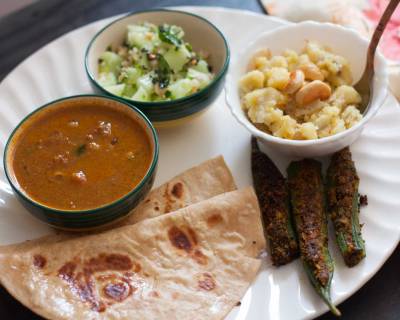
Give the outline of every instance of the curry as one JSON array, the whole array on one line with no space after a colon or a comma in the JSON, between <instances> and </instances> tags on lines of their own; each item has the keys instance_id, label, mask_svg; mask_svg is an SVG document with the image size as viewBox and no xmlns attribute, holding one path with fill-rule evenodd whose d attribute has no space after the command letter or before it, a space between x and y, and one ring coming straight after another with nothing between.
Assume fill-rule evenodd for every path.
<instances>
[{"instance_id":1,"label":"curry","mask_svg":"<svg viewBox=\"0 0 400 320\"><path fill-rule=\"evenodd\" d=\"M29 119L15 143L12 165L15 177L21 188L31 199L49 207L66 210L84 210L96 208L117 200L131 191L144 177L150 165L152 154L152 149L149 138L141 124L127 112L104 105L94 104L86 102L78 105L70 105L57 108L49 107L40 112L40 117Z\"/></svg>"}]
</instances>

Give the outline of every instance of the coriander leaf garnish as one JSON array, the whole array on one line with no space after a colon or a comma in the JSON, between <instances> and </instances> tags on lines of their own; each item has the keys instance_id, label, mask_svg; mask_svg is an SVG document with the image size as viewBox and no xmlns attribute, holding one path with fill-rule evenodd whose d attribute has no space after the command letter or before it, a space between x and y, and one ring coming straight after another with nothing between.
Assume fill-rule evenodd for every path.
<instances>
[{"instance_id":1,"label":"coriander leaf garnish","mask_svg":"<svg viewBox=\"0 0 400 320\"><path fill-rule=\"evenodd\" d=\"M182 44L182 40L179 37L179 33L180 33L179 29L175 28L170 28L172 27L166 24L164 24L159 26L159 37L161 41L171 44L177 47L178 47Z\"/></svg>"}]
</instances>

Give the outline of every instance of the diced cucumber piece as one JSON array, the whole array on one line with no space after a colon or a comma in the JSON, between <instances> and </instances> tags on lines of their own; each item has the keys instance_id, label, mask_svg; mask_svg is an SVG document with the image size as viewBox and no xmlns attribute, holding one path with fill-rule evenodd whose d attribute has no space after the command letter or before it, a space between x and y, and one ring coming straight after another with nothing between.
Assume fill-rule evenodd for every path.
<instances>
[{"instance_id":1,"label":"diced cucumber piece","mask_svg":"<svg viewBox=\"0 0 400 320\"><path fill-rule=\"evenodd\" d=\"M106 51L101 54L100 58L99 69L99 73L107 73L111 72L115 74L116 75L119 71L121 66L122 58L117 54L113 52L109 51Z\"/></svg>"},{"instance_id":2,"label":"diced cucumber piece","mask_svg":"<svg viewBox=\"0 0 400 320\"><path fill-rule=\"evenodd\" d=\"M198 81L201 89L202 88L203 88L209 84L211 80L211 76L208 72L207 74L202 72L200 72L192 68L189 68L188 70L187 77L190 79L194 79Z\"/></svg>"},{"instance_id":3,"label":"diced cucumber piece","mask_svg":"<svg viewBox=\"0 0 400 320\"><path fill-rule=\"evenodd\" d=\"M137 85L138 89L140 87L147 91L150 95L154 89L153 80L153 76L155 76L151 73L148 73L142 76L137 79Z\"/></svg>"},{"instance_id":4,"label":"diced cucumber piece","mask_svg":"<svg viewBox=\"0 0 400 320\"><path fill-rule=\"evenodd\" d=\"M142 74L142 72L140 68L130 67L126 67L128 68L124 68L121 73L122 75L122 82L128 84L135 84L137 80Z\"/></svg>"},{"instance_id":5,"label":"diced cucumber piece","mask_svg":"<svg viewBox=\"0 0 400 320\"><path fill-rule=\"evenodd\" d=\"M118 96L122 96L122 94L124 90L126 85L124 84L118 84L116 85L115 85L104 87L104 89L113 94Z\"/></svg>"},{"instance_id":6,"label":"diced cucumber piece","mask_svg":"<svg viewBox=\"0 0 400 320\"><path fill-rule=\"evenodd\" d=\"M168 89L171 93L171 97L172 99L176 99L181 98L188 95L192 92L193 88L193 85L191 80L187 79L180 79L169 86Z\"/></svg>"},{"instance_id":7,"label":"diced cucumber piece","mask_svg":"<svg viewBox=\"0 0 400 320\"><path fill-rule=\"evenodd\" d=\"M115 74L111 72L106 72L108 73L100 73L98 77L98 83L103 87L115 85L117 84L117 79Z\"/></svg>"},{"instance_id":8,"label":"diced cucumber piece","mask_svg":"<svg viewBox=\"0 0 400 320\"><path fill-rule=\"evenodd\" d=\"M147 25L138 25L132 24L127 26L128 34L133 33L145 33L151 30L149 28Z\"/></svg>"},{"instance_id":9,"label":"diced cucumber piece","mask_svg":"<svg viewBox=\"0 0 400 320\"><path fill-rule=\"evenodd\" d=\"M124 89L122 93L123 96L132 97L136 90L136 85L132 84L126 84Z\"/></svg>"},{"instance_id":10,"label":"diced cucumber piece","mask_svg":"<svg viewBox=\"0 0 400 320\"><path fill-rule=\"evenodd\" d=\"M139 88L136 92L131 98L132 100L143 101L150 101L150 96L151 96L149 92L144 88L143 87L139 87Z\"/></svg>"},{"instance_id":11,"label":"diced cucumber piece","mask_svg":"<svg viewBox=\"0 0 400 320\"><path fill-rule=\"evenodd\" d=\"M204 60L200 59L197 64L198 65L196 65L191 68L200 72L207 73L207 74L209 73L208 66L207 62Z\"/></svg>"},{"instance_id":12,"label":"diced cucumber piece","mask_svg":"<svg viewBox=\"0 0 400 320\"><path fill-rule=\"evenodd\" d=\"M175 73L179 72L186 63L190 60L191 56L190 52L188 51L186 47L182 45L176 50L175 46L171 48L164 54L164 58L168 63L171 68Z\"/></svg>"},{"instance_id":13,"label":"diced cucumber piece","mask_svg":"<svg viewBox=\"0 0 400 320\"><path fill-rule=\"evenodd\" d=\"M175 25L171 25L170 28L170 32L176 36L177 38L181 39L183 38L185 34L183 29L180 27Z\"/></svg>"},{"instance_id":14,"label":"diced cucumber piece","mask_svg":"<svg viewBox=\"0 0 400 320\"><path fill-rule=\"evenodd\" d=\"M158 33L145 26L135 25L129 25L127 34L126 41L130 47L136 46L141 49L145 49L151 52L160 42L158 35Z\"/></svg>"},{"instance_id":15,"label":"diced cucumber piece","mask_svg":"<svg viewBox=\"0 0 400 320\"><path fill-rule=\"evenodd\" d=\"M146 54L141 54L140 57L137 62L137 66L143 69L145 69L149 67L149 62L147 58Z\"/></svg>"}]
</instances>

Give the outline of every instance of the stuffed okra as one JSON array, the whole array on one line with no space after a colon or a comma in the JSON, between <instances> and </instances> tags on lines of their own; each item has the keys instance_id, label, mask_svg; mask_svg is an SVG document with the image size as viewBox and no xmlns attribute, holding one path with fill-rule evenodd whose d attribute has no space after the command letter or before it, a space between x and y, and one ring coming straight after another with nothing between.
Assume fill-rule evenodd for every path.
<instances>
[{"instance_id":1,"label":"stuffed okra","mask_svg":"<svg viewBox=\"0 0 400 320\"><path fill-rule=\"evenodd\" d=\"M347 266L352 267L358 264L365 256L365 246L361 234L361 227L359 221L359 194L358 192L359 180L354 163L352 160L349 148L346 148L333 155L327 173L327 188L328 210L329 214L334 226L337 242L345 262Z\"/></svg>"},{"instance_id":2,"label":"stuffed okra","mask_svg":"<svg viewBox=\"0 0 400 320\"><path fill-rule=\"evenodd\" d=\"M321 174L321 164L315 160L308 159L291 163L288 169L288 180L292 210L299 244L301 258L306 272L314 288L329 307L332 313L336 315L340 315L340 311L332 304L330 294L330 287L334 269L333 262L328 249L327 220L325 209L325 196L323 182Z\"/></svg>"},{"instance_id":3,"label":"stuffed okra","mask_svg":"<svg viewBox=\"0 0 400 320\"><path fill-rule=\"evenodd\" d=\"M258 147L256 139L252 137L252 150L251 154L252 172L254 185L259 202L265 226L266 236L269 242L271 256L273 264L277 266L287 264L298 256L298 247L294 232L290 218L289 207L289 198L286 180L278 169L267 155L261 152Z\"/></svg>"}]
</instances>

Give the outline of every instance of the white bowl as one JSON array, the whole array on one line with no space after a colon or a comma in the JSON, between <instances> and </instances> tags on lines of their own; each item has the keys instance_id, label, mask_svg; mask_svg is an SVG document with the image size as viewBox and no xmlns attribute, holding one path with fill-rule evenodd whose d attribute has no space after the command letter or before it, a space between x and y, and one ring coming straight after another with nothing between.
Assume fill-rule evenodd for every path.
<instances>
[{"instance_id":1,"label":"white bowl","mask_svg":"<svg viewBox=\"0 0 400 320\"><path fill-rule=\"evenodd\" d=\"M374 91L373 89L372 104L369 110L362 120L351 128L337 134L324 138L312 140L289 140L273 136L258 129L251 123L242 109L239 94L239 79L245 74L248 63L256 51L268 48L273 55L280 54L286 49L291 49L299 52L304 48L306 40L314 40L331 48L333 52L343 56L349 61L355 84L361 76L365 65L367 48L369 43L368 39L362 37L353 30L329 23L320 23L307 21L301 23L284 26L262 34L237 56L233 56L230 70L227 76L225 88L227 103L234 117L266 146L279 152L298 157L310 157L321 156L333 153L351 144L358 138L367 122L374 116L383 104L388 92L388 78L386 62L382 55L377 52L375 59L375 75L373 81Z\"/></svg>"}]
</instances>

